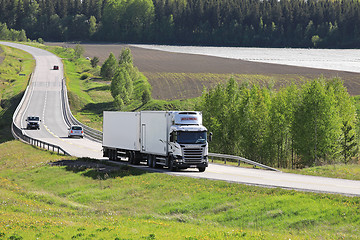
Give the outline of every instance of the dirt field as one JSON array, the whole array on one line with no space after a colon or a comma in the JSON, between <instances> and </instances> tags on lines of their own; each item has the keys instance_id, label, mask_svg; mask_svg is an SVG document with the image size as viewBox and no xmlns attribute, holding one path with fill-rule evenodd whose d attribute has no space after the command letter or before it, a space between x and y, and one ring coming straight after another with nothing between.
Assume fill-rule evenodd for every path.
<instances>
[{"instance_id":1,"label":"dirt field","mask_svg":"<svg viewBox=\"0 0 360 240\"><path fill-rule=\"evenodd\" d=\"M246 75L251 75L251 81L257 81L256 77L260 83L270 80L275 82L275 86L282 85L287 82L302 79L309 79L318 77L322 75L326 77L339 77L343 79L345 85L351 95L360 95L360 74L348 72L316 69L283 65L263 63L258 63L240 60L189 54L173 53L134 47L130 47L134 60L134 64L148 79L153 88L153 97L157 99L180 99L196 97L201 95L203 87L210 88L221 82L226 82L230 76L235 76L236 79L240 81L247 79ZM101 63L108 57L111 51L117 57L119 56L122 48L130 46L122 44L82 44L85 51L84 56L91 58L95 56L99 57ZM56 45L69 47L73 47L75 44L55 43L48 43L48 45Z\"/></svg>"}]
</instances>

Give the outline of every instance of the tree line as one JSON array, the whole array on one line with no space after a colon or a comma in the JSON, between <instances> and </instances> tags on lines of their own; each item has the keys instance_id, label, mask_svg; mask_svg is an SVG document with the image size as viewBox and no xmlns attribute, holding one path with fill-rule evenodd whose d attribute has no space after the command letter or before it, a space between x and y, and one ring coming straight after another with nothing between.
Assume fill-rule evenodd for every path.
<instances>
[{"instance_id":1,"label":"tree line","mask_svg":"<svg viewBox=\"0 0 360 240\"><path fill-rule=\"evenodd\" d=\"M356 0L213 0L0 0L0 22L6 23L8 27L19 30L24 29L31 39L41 38L54 41L67 41L82 40L172 44L179 44L243 46L280 47L314 47L337 48L360 48L360 2Z\"/></svg>"},{"instance_id":2,"label":"tree line","mask_svg":"<svg viewBox=\"0 0 360 240\"><path fill-rule=\"evenodd\" d=\"M237 155L275 167L292 168L339 162L348 163L356 154L358 150L357 143L358 130L356 128L357 119L355 106L341 80L337 79L327 80L319 78L300 85L293 84L276 91L268 87L262 87L245 83L239 85L234 79L230 79L226 85L219 85L215 88L202 94L201 102L197 108L202 111L204 124L214 135L213 141L210 143L211 151Z\"/></svg>"},{"instance_id":3,"label":"tree line","mask_svg":"<svg viewBox=\"0 0 360 240\"><path fill-rule=\"evenodd\" d=\"M26 41L28 40L26 34L24 30L22 30L18 31L13 29L9 29L6 24L0 23L0 40L18 41Z\"/></svg>"}]
</instances>

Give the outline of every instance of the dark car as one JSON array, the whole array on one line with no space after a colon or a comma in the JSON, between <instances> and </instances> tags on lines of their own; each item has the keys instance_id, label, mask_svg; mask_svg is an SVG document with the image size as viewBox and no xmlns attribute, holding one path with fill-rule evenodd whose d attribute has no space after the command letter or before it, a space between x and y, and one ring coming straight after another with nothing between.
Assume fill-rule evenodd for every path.
<instances>
[{"instance_id":1,"label":"dark car","mask_svg":"<svg viewBox=\"0 0 360 240\"><path fill-rule=\"evenodd\" d=\"M28 116L26 120L27 124L27 129L40 129L40 124L39 124L41 121L39 117L37 116Z\"/></svg>"}]
</instances>

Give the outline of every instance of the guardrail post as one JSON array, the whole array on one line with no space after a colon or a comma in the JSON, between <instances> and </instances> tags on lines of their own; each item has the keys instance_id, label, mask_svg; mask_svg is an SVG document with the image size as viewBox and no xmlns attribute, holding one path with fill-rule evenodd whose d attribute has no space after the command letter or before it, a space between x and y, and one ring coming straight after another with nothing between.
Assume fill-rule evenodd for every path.
<instances>
[{"instance_id":1,"label":"guardrail post","mask_svg":"<svg viewBox=\"0 0 360 240\"><path fill-rule=\"evenodd\" d=\"M240 165L240 160L238 160L238 168Z\"/></svg>"},{"instance_id":2,"label":"guardrail post","mask_svg":"<svg viewBox=\"0 0 360 240\"><path fill-rule=\"evenodd\" d=\"M226 158L223 158L224 162L225 165L226 163Z\"/></svg>"}]
</instances>

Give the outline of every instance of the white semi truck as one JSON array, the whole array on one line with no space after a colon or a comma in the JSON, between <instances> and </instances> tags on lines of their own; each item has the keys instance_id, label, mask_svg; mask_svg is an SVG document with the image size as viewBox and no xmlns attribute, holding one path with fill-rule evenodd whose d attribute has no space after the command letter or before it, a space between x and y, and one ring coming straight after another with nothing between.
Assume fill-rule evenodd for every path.
<instances>
[{"instance_id":1,"label":"white semi truck","mask_svg":"<svg viewBox=\"0 0 360 240\"><path fill-rule=\"evenodd\" d=\"M118 160L119 157L127 157L130 164L138 164L145 161L149 166L154 168L163 166L167 167L172 171L176 171L177 169L198 168L200 172L204 172L208 164L208 151L207 130L202 124L202 116L201 112L187 111L152 111L130 112L116 112L104 111L103 116L103 156L107 157L111 160ZM211 133L208 139L211 140Z\"/></svg>"}]
</instances>

